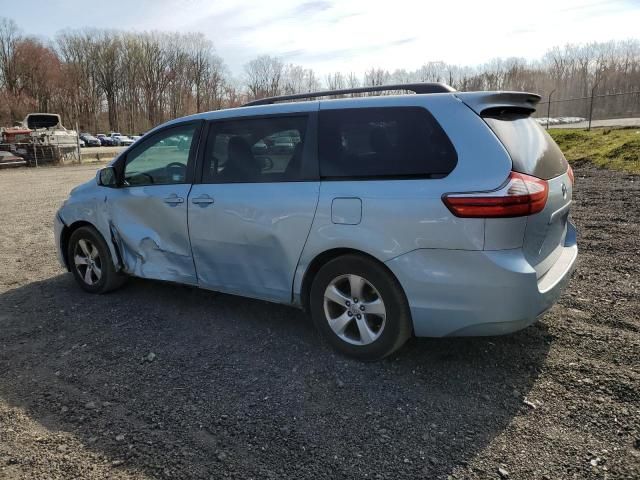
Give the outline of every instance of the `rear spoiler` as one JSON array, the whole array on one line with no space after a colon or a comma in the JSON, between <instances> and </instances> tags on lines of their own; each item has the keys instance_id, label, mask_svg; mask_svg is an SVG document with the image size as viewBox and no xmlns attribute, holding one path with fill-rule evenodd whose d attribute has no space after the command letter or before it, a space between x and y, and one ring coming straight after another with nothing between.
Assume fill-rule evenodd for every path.
<instances>
[{"instance_id":1,"label":"rear spoiler","mask_svg":"<svg viewBox=\"0 0 640 480\"><path fill-rule=\"evenodd\" d=\"M536 110L536 106L541 98L538 94L522 92L500 91L492 91L490 92L458 92L452 93L461 101L479 115L483 115L483 112L501 110L514 110L531 114Z\"/></svg>"}]
</instances>

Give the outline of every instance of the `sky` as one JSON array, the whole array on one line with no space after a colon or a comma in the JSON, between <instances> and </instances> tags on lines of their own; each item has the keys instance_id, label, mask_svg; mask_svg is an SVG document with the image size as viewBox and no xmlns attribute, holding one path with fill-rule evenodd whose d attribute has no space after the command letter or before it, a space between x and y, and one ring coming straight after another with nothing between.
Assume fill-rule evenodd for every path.
<instances>
[{"instance_id":1,"label":"sky","mask_svg":"<svg viewBox=\"0 0 640 480\"><path fill-rule=\"evenodd\" d=\"M324 74L336 71L362 73L370 67L414 70L430 60L462 65L480 65L496 57L540 58L550 47L572 43L640 38L640 0L538 0L534 2L515 0L395 0L384 2L372 0L125 0L98 1L94 0L32 0L27 7L21 1L1 0L0 15L14 19L26 34L50 39L60 30L90 28L142 31L147 30L201 32L214 42L217 53L223 58L233 75L240 76L247 61L263 54L279 56L287 63L295 63Z\"/></svg>"}]
</instances>

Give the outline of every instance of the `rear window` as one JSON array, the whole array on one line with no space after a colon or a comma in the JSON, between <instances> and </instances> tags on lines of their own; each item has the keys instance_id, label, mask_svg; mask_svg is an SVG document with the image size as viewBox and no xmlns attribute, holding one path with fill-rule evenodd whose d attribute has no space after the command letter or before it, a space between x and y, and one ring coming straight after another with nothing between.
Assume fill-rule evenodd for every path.
<instances>
[{"instance_id":1,"label":"rear window","mask_svg":"<svg viewBox=\"0 0 640 480\"><path fill-rule=\"evenodd\" d=\"M543 128L532 118L528 114L518 113L501 113L487 115L483 114L483 118L506 148L511 157L514 171L531 175L546 180L562 175L567 171L568 165L566 160L559 147Z\"/></svg>"},{"instance_id":2,"label":"rear window","mask_svg":"<svg viewBox=\"0 0 640 480\"><path fill-rule=\"evenodd\" d=\"M449 174L457 164L457 154L450 140L431 114L422 107L384 107L382 108L367 108L324 110L320 112L319 137L320 175L325 178L414 177L441 178Z\"/></svg>"},{"instance_id":3,"label":"rear window","mask_svg":"<svg viewBox=\"0 0 640 480\"><path fill-rule=\"evenodd\" d=\"M50 128L56 126L60 121L59 116L54 114L31 114L27 116L27 124L28 128L32 129L45 128Z\"/></svg>"}]
</instances>

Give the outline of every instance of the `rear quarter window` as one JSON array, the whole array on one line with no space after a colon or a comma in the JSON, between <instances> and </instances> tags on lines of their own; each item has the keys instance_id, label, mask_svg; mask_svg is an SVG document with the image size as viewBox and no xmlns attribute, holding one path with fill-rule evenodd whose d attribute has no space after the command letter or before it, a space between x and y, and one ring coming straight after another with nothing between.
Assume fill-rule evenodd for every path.
<instances>
[{"instance_id":1,"label":"rear quarter window","mask_svg":"<svg viewBox=\"0 0 640 480\"><path fill-rule=\"evenodd\" d=\"M555 142L537 122L527 114L519 113L497 113L487 115L483 114L483 118L507 150L512 160L514 171L530 175L547 180L563 174L567 171L568 165L566 160L560 149Z\"/></svg>"},{"instance_id":2,"label":"rear quarter window","mask_svg":"<svg viewBox=\"0 0 640 480\"><path fill-rule=\"evenodd\" d=\"M324 110L320 112L319 127L319 141L320 175L324 178L418 177L431 178L441 178L447 175L454 169L457 162L457 154L450 140L430 112L421 107L384 107L380 108L367 108Z\"/></svg>"}]
</instances>

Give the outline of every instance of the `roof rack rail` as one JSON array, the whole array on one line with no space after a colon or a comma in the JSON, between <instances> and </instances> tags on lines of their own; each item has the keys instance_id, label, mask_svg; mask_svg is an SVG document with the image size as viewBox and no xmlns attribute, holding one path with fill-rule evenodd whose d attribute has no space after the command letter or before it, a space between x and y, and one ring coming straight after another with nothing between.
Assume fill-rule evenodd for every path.
<instances>
[{"instance_id":1,"label":"roof rack rail","mask_svg":"<svg viewBox=\"0 0 640 480\"><path fill-rule=\"evenodd\" d=\"M242 105L243 107L247 106L266 105L278 102L284 102L293 100L306 99L336 95L345 95L350 94L400 90L411 91L417 94L444 93L456 91L450 86L443 83L428 83L417 83L397 84L373 86L334 90L320 91L270 97L255 100Z\"/></svg>"}]
</instances>

